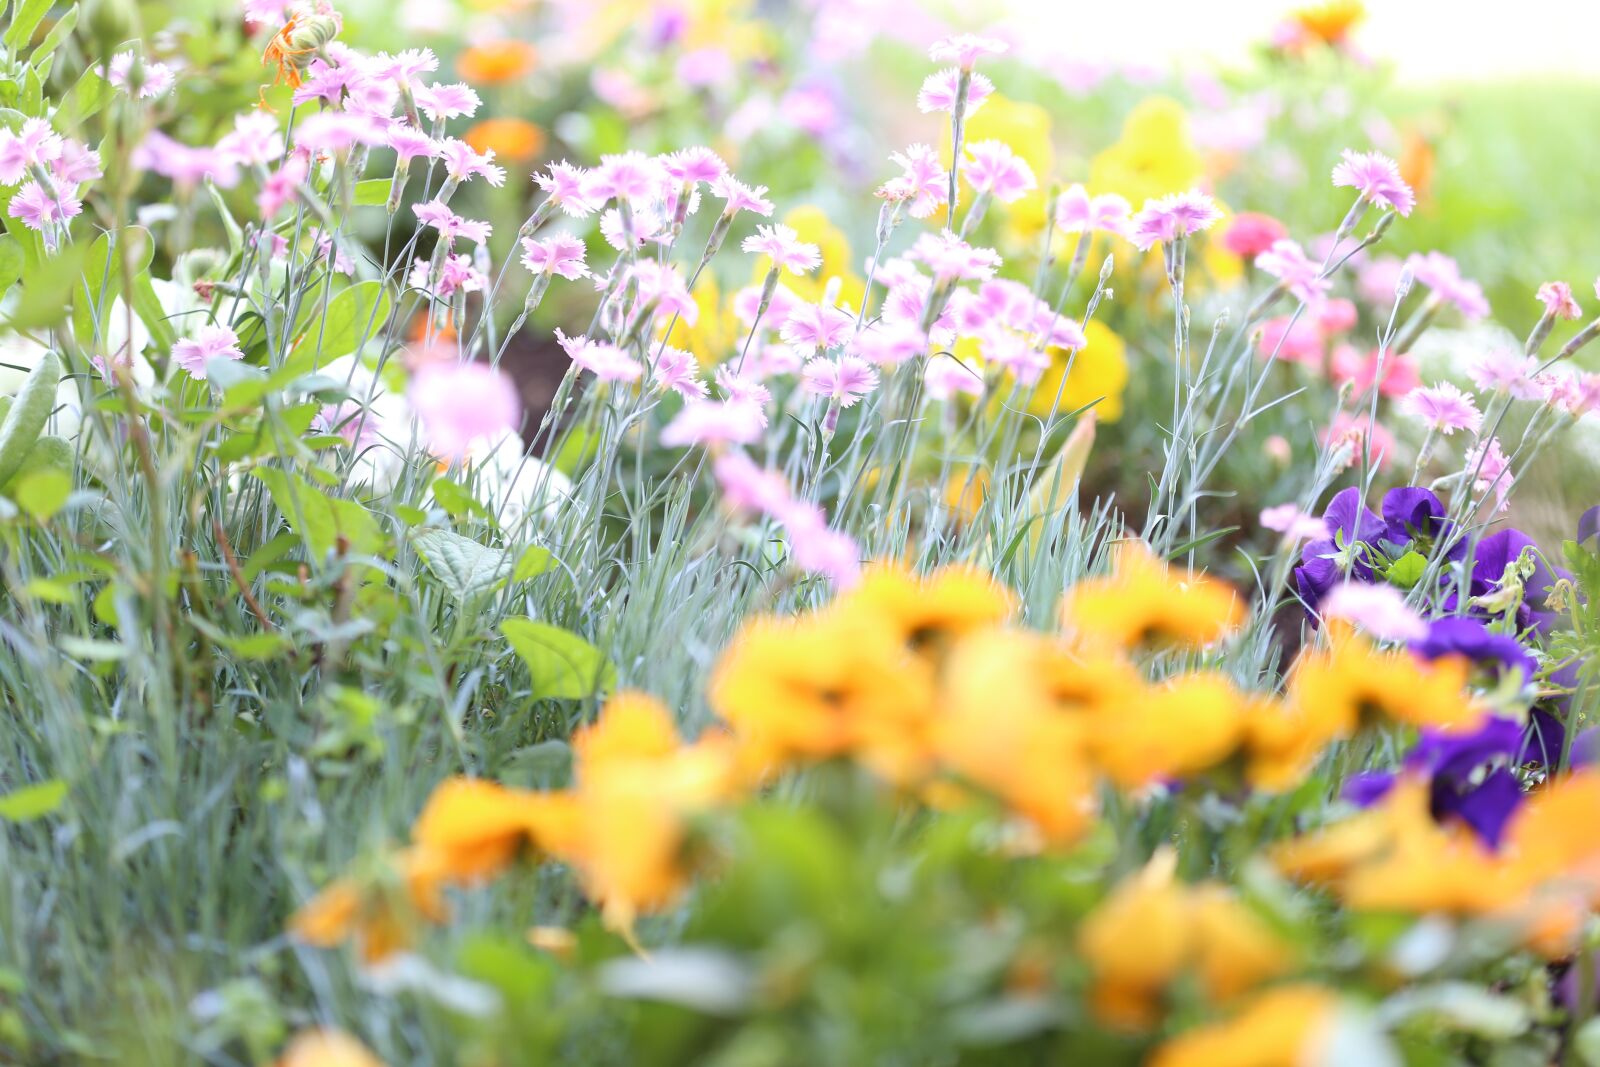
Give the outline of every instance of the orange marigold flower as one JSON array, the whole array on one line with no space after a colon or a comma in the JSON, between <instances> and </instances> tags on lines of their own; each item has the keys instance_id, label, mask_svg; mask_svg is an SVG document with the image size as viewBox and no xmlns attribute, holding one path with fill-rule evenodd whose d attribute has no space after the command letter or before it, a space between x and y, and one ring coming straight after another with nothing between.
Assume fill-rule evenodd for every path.
<instances>
[{"instance_id":1,"label":"orange marigold flower","mask_svg":"<svg viewBox=\"0 0 1600 1067\"><path fill-rule=\"evenodd\" d=\"M1122 788L1136 788L1166 778L1184 777L1209 769L1231 756L1244 740L1249 702L1223 675L1209 671L1181 675L1096 718L1089 734L1091 757Z\"/></svg>"},{"instance_id":2,"label":"orange marigold flower","mask_svg":"<svg viewBox=\"0 0 1600 1067\"><path fill-rule=\"evenodd\" d=\"M289 1044L277 1063L277 1067L384 1067L383 1063L361 1042L342 1031L327 1029L301 1031Z\"/></svg>"},{"instance_id":3,"label":"orange marigold flower","mask_svg":"<svg viewBox=\"0 0 1600 1067\"><path fill-rule=\"evenodd\" d=\"M1163 1044L1149 1061L1151 1067L1293 1067L1315 1061L1326 1040L1340 1003L1336 994L1324 988L1308 984L1279 987L1264 993L1230 1020L1193 1029Z\"/></svg>"},{"instance_id":4,"label":"orange marigold flower","mask_svg":"<svg viewBox=\"0 0 1600 1067\"><path fill-rule=\"evenodd\" d=\"M474 45L464 50L457 59L457 70L463 79L477 85L492 85L508 83L522 78L533 70L537 54L531 44L516 40L503 40Z\"/></svg>"},{"instance_id":5,"label":"orange marigold flower","mask_svg":"<svg viewBox=\"0 0 1600 1067\"><path fill-rule=\"evenodd\" d=\"M546 142L544 131L535 124L516 117L495 117L479 121L464 132L463 139L478 153L493 152L498 159L525 164L534 160L542 151Z\"/></svg>"},{"instance_id":6,"label":"orange marigold flower","mask_svg":"<svg viewBox=\"0 0 1600 1067\"><path fill-rule=\"evenodd\" d=\"M439 872L458 881L490 877L509 864L527 838L529 794L482 779L457 777L438 784L412 827L413 844L436 857Z\"/></svg>"},{"instance_id":7,"label":"orange marigold flower","mask_svg":"<svg viewBox=\"0 0 1600 1067\"><path fill-rule=\"evenodd\" d=\"M1361 0L1326 0L1294 11L1290 17L1304 32L1328 45L1338 45L1345 42L1354 28L1365 18L1366 10Z\"/></svg>"},{"instance_id":8,"label":"orange marigold flower","mask_svg":"<svg viewBox=\"0 0 1600 1067\"><path fill-rule=\"evenodd\" d=\"M1463 657L1447 657L1428 663L1404 650L1380 650L1365 636L1342 624L1328 623L1326 645L1305 650L1291 670L1286 697L1288 703L1330 737L1348 736L1364 725L1379 718L1420 727L1465 728L1479 724L1485 711L1466 689L1470 666Z\"/></svg>"},{"instance_id":9,"label":"orange marigold flower","mask_svg":"<svg viewBox=\"0 0 1600 1067\"><path fill-rule=\"evenodd\" d=\"M942 651L949 641L963 634L1007 621L1013 614L1017 605L1014 595L981 568L960 564L946 566L923 578L894 564L877 564L865 570L860 583L841 603L840 610L874 612L906 643L919 652Z\"/></svg>"},{"instance_id":10,"label":"orange marigold flower","mask_svg":"<svg viewBox=\"0 0 1600 1067\"><path fill-rule=\"evenodd\" d=\"M1155 556L1141 540L1123 542L1115 552L1111 577L1084 580L1067 590L1063 605L1063 622L1086 641L1101 642L1128 649L1142 645L1200 647L1214 642L1243 623L1247 611L1236 593L1225 584L1201 575L1179 572Z\"/></svg>"}]
</instances>

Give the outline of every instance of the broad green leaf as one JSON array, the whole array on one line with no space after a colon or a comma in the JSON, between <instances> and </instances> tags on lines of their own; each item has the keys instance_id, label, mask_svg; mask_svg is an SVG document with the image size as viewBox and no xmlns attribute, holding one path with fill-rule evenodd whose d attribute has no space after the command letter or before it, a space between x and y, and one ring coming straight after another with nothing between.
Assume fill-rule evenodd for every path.
<instances>
[{"instance_id":1,"label":"broad green leaf","mask_svg":"<svg viewBox=\"0 0 1600 1067\"><path fill-rule=\"evenodd\" d=\"M375 178L359 181L355 187L354 204L360 206L378 206L386 204L391 186L391 180L386 178Z\"/></svg>"},{"instance_id":2,"label":"broad green leaf","mask_svg":"<svg viewBox=\"0 0 1600 1067\"><path fill-rule=\"evenodd\" d=\"M615 683L615 668L597 648L578 635L564 629L527 618L512 618L502 622L500 628L509 643L529 667L534 698L582 699L600 691L610 689Z\"/></svg>"},{"instance_id":3,"label":"broad green leaf","mask_svg":"<svg viewBox=\"0 0 1600 1067\"><path fill-rule=\"evenodd\" d=\"M5 32L3 40L8 50L14 53L19 51L30 41L37 27L52 6L53 0L17 0L12 13L11 25Z\"/></svg>"},{"instance_id":4,"label":"broad green leaf","mask_svg":"<svg viewBox=\"0 0 1600 1067\"><path fill-rule=\"evenodd\" d=\"M445 530L430 530L417 535L413 542L432 573L458 601L465 603L495 588L511 573L511 562L506 552L485 546L469 538Z\"/></svg>"},{"instance_id":5,"label":"broad green leaf","mask_svg":"<svg viewBox=\"0 0 1600 1067\"><path fill-rule=\"evenodd\" d=\"M553 739L517 749L508 754L496 777L506 783L524 788L555 789L564 788L570 783L572 768L572 749L566 741Z\"/></svg>"},{"instance_id":6,"label":"broad green leaf","mask_svg":"<svg viewBox=\"0 0 1600 1067\"><path fill-rule=\"evenodd\" d=\"M537 545L530 545L518 560L512 575L513 581L524 581L553 569L556 565L555 557L546 549Z\"/></svg>"},{"instance_id":7,"label":"broad green leaf","mask_svg":"<svg viewBox=\"0 0 1600 1067\"><path fill-rule=\"evenodd\" d=\"M61 373L60 362L54 352L46 352L29 373L15 399L0 422L0 485L4 485L18 472L37 443L55 404Z\"/></svg>"},{"instance_id":8,"label":"broad green leaf","mask_svg":"<svg viewBox=\"0 0 1600 1067\"><path fill-rule=\"evenodd\" d=\"M389 314L390 298L380 282L369 281L353 285L341 291L329 301L325 315L319 318L303 316L296 324L297 337L285 365L299 373L307 372L356 351L366 341L383 329Z\"/></svg>"},{"instance_id":9,"label":"broad green leaf","mask_svg":"<svg viewBox=\"0 0 1600 1067\"><path fill-rule=\"evenodd\" d=\"M45 37L35 49L30 57L32 62L37 64L49 57L72 32L78 20L79 12L78 7L71 7L57 20Z\"/></svg>"},{"instance_id":10,"label":"broad green leaf","mask_svg":"<svg viewBox=\"0 0 1600 1067\"><path fill-rule=\"evenodd\" d=\"M469 514L475 514L488 518L489 511L461 484L445 478L435 478L431 487L435 501L452 517L459 518Z\"/></svg>"},{"instance_id":11,"label":"broad green leaf","mask_svg":"<svg viewBox=\"0 0 1600 1067\"><path fill-rule=\"evenodd\" d=\"M205 186L221 220L228 242L228 250L230 258L238 256L243 247L243 233L216 185L208 178L205 182Z\"/></svg>"},{"instance_id":12,"label":"broad green leaf","mask_svg":"<svg viewBox=\"0 0 1600 1067\"><path fill-rule=\"evenodd\" d=\"M1405 589L1413 588L1422 578L1427 568L1427 557L1412 549L1404 554L1389 567L1385 575L1389 583Z\"/></svg>"},{"instance_id":13,"label":"broad green leaf","mask_svg":"<svg viewBox=\"0 0 1600 1067\"><path fill-rule=\"evenodd\" d=\"M11 315L10 324L12 328L34 330L54 325L65 318L81 277L86 250L80 245L68 245L53 253L45 253L37 268L28 270L21 282L21 297Z\"/></svg>"},{"instance_id":14,"label":"broad green leaf","mask_svg":"<svg viewBox=\"0 0 1600 1067\"><path fill-rule=\"evenodd\" d=\"M22 277L25 267L25 257L22 249L14 237L8 234L0 234L0 292L6 291Z\"/></svg>"},{"instance_id":15,"label":"broad green leaf","mask_svg":"<svg viewBox=\"0 0 1600 1067\"><path fill-rule=\"evenodd\" d=\"M1573 1048L1582 1063L1588 1067L1600 1067L1600 1017L1593 1017L1584 1023L1573 1037Z\"/></svg>"},{"instance_id":16,"label":"broad green leaf","mask_svg":"<svg viewBox=\"0 0 1600 1067\"><path fill-rule=\"evenodd\" d=\"M47 468L31 472L20 478L11 493L17 504L28 514L41 524L47 522L65 505L72 488L71 476L64 470Z\"/></svg>"},{"instance_id":17,"label":"broad green leaf","mask_svg":"<svg viewBox=\"0 0 1600 1067\"><path fill-rule=\"evenodd\" d=\"M352 501L328 496L301 476L278 468L258 467L252 473L267 486L276 505L319 561L335 549L341 535L355 553L369 554L378 551L384 541L376 520L364 507Z\"/></svg>"},{"instance_id":18,"label":"broad green leaf","mask_svg":"<svg viewBox=\"0 0 1600 1067\"><path fill-rule=\"evenodd\" d=\"M0 798L0 818L13 822L28 822L49 814L58 809L68 794L69 788L67 782L57 779L53 779L13 791Z\"/></svg>"}]
</instances>

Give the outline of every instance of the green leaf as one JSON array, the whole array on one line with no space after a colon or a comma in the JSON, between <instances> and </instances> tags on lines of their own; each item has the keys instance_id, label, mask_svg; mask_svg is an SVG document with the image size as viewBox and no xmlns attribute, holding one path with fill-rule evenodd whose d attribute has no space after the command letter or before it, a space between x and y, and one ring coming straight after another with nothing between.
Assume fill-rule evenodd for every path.
<instances>
[{"instance_id":1,"label":"green leaf","mask_svg":"<svg viewBox=\"0 0 1600 1067\"><path fill-rule=\"evenodd\" d=\"M1573 1047L1582 1063L1590 1067L1600 1067L1600 1017L1592 1017L1580 1027L1573 1037Z\"/></svg>"},{"instance_id":2,"label":"green leaf","mask_svg":"<svg viewBox=\"0 0 1600 1067\"><path fill-rule=\"evenodd\" d=\"M5 485L21 468L37 442L54 407L61 375L60 361L53 352L46 352L28 375L0 425L0 485Z\"/></svg>"},{"instance_id":3,"label":"green leaf","mask_svg":"<svg viewBox=\"0 0 1600 1067\"><path fill-rule=\"evenodd\" d=\"M564 789L570 784L572 769L572 749L566 741L553 739L516 749L508 754L496 777L507 784L530 789Z\"/></svg>"},{"instance_id":4,"label":"green leaf","mask_svg":"<svg viewBox=\"0 0 1600 1067\"><path fill-rule=\"evenodd\" d=\"M75 6L70 8L57 20L43 40L35 49L30 58L32 63L38 64L51 55L74 29L78 19L79 9Z\"/></svg>"},{"instance_id":5,"label":"green leaf","mask_svg":"<svg viewBox=\"0 0 1600 1067\"><path fill-rule=\"evenodd\" d=\"M4 35L3 41L9 51L17 52L30 41L36 28L52 6L53 0L16 0L11 25Z\"/></svg>"},{"instance_id":6,"label":"green leaf","mask_svg":"<svg viewBox=\"0 0 1600 1067\"><path fill-rule=\"evenodd\" d=\"M375 178L359 181L355 187L354 204L360 206L378 206L385 205L391 188L391 179L383 178Z\"/></svg>"},{"instance_id":7,"label":"green leaf","mask_svg":"<svg viewBox=\"0 0 1600 1067\"><path fill-rule=\"evenodd\" d=\"M506 552L484 546L469 538L445 530L430 530L417 535L413 542L432 573L458 601L465 603L495 588L511 573L511 562Z\"/></svg>"},{"instance_id":8,"label":"green leaf","mask_svg":"<svg viewBox=\"0 0 1600 1067\"><path fill-rule=\"evenodd\" d=\"M59 469L46 468L31 472L21 477L12 492L15 501L23 510L38 522L47 523L65 504L71 492L72 480L69 474Z\"/></svg>"},{"instance_id":9,"label":"green leaf","mask_svg":"<svg viewBox=\"0 0 1600 1067\"><path fill-rule=\"evenodd\" d=\"M86 250L80 245L67 245L53 254L45 254L36 269L30 268L22 280L21 297L11 314L10 326L18 330L35 330L57 324L66 317L82 273Z\"/></svg>"},{"instance_id":10,"label":"green leaf","mask_svg":"<svg viewBox=\"0 0 1600 1067\"><path fill-rule=\"evenodd\" d=\"M534 698L582 699L602 690L609 690L615 683L615 668L598 649L580 636L564 629L527 618L512 618L501 622L500 629L512 648L529 667Z\"/></svg>"},{"instance_id":11,"label":"green leaf","mask_svg":"<svg viewBox=\"0 0 1600 1067\"><path fill-rule=\"evenodd\" d=\"M445 478L435 478L431 487L436 502L455 519L470 514L477 514L486 518L490 516L488 510L472 496L470 492L461 484Z\"/></svg>"},{"instance_id":12,"label":"green leaf","mask_svg":"<svg viewBox=\"0 0 1600 1067\"><path fill-rule=\"evenodd\" d=\"M1389 583L1406 589L1412 588L1423 578L1427 565L1427 557L1414 550L1410 550L1392 563L1386 572L1386 578Z\"/></svg>"},{"instance_id":13,"label":"green leaf","mask_svg":"<svg viewBox=\"0 0 1600 1067\"><path fill-rule=\"evenodd\" d=\"M266 485L276 505L319 562L335 549L341 535L354 552L365 554L377 553L383 542L382 534L373 515L356 502L327 496L302 476L277 468L259 467L252 473Z\"/></svg>"},{"instance_id":14,"label":"green leaf","mask_svg":"<svg viewBox=\"0 0 1600 1067\"><path fill-rule=\"evenodd\" d=\"M22 277L26 262L23 250L14 237L4 233L0 238L0 292L6 291Z\"/></svg>"},{"instance_id":15,"label":"green leaf","mask_svg":"<svg viewBox=\"0 0 1600 1067\"><path fill-rule=\"evenodd\" d=\"M530 545L518 560L511 578L517 582L528 580L552 569L556 566L555 558L547 549L537 545Z\"/></svg>"},{"instance_id":16,"label":"green leaf","mask_svg":"<svg viewBox=\"0 0 1600 1067\"><path fill-rule=\"evenodd\" d=\"M380 282L369 281L353 285L341 291L328 303L325 316L301 317L296 324L297 339L285 365L302 374L356 351L366 341L381 331L389 316L390 298Z\"/></svg>"},{"instance_id":17,"label":"green leaf","mask_svg":"<svg viewBox=\"0 0 1600 1067\"><path fill-rule=\"evenodd\" d=\"M58 809L68 794L69 788L67 782L57 779L53 779L16 790L0 798L0 818L13 822L28 822L49 814Z\"/></svg>"},{"instance_id":18,"label":"green leaf","mask_svg":"<svg viewBox=\"0 0 1600 1067\"><path fill-rule=\"evenodd\" d=\"M96 322L100 325L103 338L114 299L124 293L122 256L126 253L131 276L137 278L148 270L154 254L154 243L148 230L141 227L127 227L114 233L103 233L90 245L84 259L81 284L74 290L72 317L75 335L85 343L95 336Z\"/></svg>"}]
</instances>

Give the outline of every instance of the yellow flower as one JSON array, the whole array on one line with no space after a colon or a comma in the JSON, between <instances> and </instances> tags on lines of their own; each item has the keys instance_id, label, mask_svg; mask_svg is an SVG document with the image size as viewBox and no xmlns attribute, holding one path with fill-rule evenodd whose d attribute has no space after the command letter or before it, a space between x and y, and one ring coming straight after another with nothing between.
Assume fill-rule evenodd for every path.
<instances>
[{"instance_id":1,"label":"yellow flower","mask_svg":"<svg viewBox=\"0 0 1600 1067\"><path fill-rule=\"evenodd\" d=\"M1230 1001L1266 981L1287 973L1294 962L1291 947L1259 917L1240 901L1232 890L1221 885L1209 883L1195 888L1191 896L1197 951L1196 966L1208 997L1219 1004Z\"/></svg>"},{"instance_id":2,"label":"yellow flower","mask_svg":"<svg viewBox=\"0 0 1600 1067\"><path fill-rule=\"evenodd\" d=\"M941 654L956 637L1006 621L1016 610L1015 596L983 570L967 564L949 564L922 578L894 564L876 564L866 570L859 585L840 603L840 610L877 614L898 638L917 652Z\"/></svg>"},{"instance_id":3,"label":"yellow flower","mask_svg":"<svg viewBox=\"0 0 1600 1067\"><path fill-rule=\"evenodd\" d=\"M681 346L692 354L706 368L738 356L746 331L735 312L733 294L723 294L712 270L706 270L690 293L698 309L697 321L691 326L680 317L670 338L670 343Z\"/></svg>"},{"instance_id":4,"label":"yellow flower","mask_svg":"<svg viewBox=\"0 0 1600 1067\"><path fill-rule=\"evenodd\" d=\"M713 672L709 693L711 706L730 726L756 762L775 765L855 754L896 781L915 770L925 758L927 725L932 706L932 672L882 619L868 612L832 609L796 619L761 618L749 623L732 641Z\"/></svg>"},{"instance_id":5,"label":"yellow flower","mask_svg":"<svg viewBox=\"0 0 1600 1067\"><path fill-rule=\"evenodd\" d=\"M412 827L413 845L432 854L436 869L453 880L470 880L490 877L509 864L527 838L527 807L533 796L483 779L453 778L438 784Z\"/></svg>"},{"instance_id":6,"label":"yellow flower","mask_svg":"<svg viewBox=\"0 0 1600 1067\"><path fill-rule=\"evenodd\" d=\"M1265 992L1230 1020L1193 1029L1163 1044L1149 1061L1150 1067L1297 1067L1313 1061L1322 1047L1338 1006L1338 996L1322 987L1306 984L1281 987Z\"/></svg>"},{"instance_id":7,"label":"yellow flower","mask_svg":"<svg viewBox=\"0 0 1600 1067\"><path fill-rule=\"evenodd\" d=\"M1320 730L1331 737L1348 736L1376 717L1420 727L1471 727L1481 721L1483 710L1466 689L1469 666L1462 657L1448 657L1428 663L1403 650L1379 650L1364 636L1343 625L1329 623L1326 647L1306 649L1297 660L1289 678L1287 700L1296 712L1321 725Z\"/></svg>"},{"instance_id":8,"label":"yellow flower","mask_svg":"<svg viewBox=\"0 0 1600 1067\"><path fill-rule=\"evenodd\" d=\"M1162 779L1184 777L1209 769L1228 758L1239 747L1245 732L1247 701L1223 675L1212 673L1193 673L1178 676L1162 686L1150 688L1124 707L1112 707L1094 721L1090 734L1091 757L1122 788L1136 788Z\"/></svg>"},{"instance_id":9,"label":"yellow flower","mask_svg":"<svg viewBox=\"0 0 1600 1067\"><path fill-rule=\"evenodd\" d=\"M1229 586L1198 574L1175 574L1167 563L1157 558L1143 541L1129 540L1117 547L1111 577L1084 580L1067 590L1063 605L1064 623L1085 640L1130 649L1144 644L1198 647L1212 643L1243 622L1246 608Z\"/></svg>"},{"instance_id":10,"label":"yellow flower","mask_svg":"<svg viewBox=\"0 0 1600 1067\"><path fill-rule=\"evenodd\" d=\"M1153 96L1141 101L1125 120L1119 140L1091 160L1088 186L1093 194L1117 193L1127 198L1137 211L1146 199L1189 190L1203 177L1203 160L1190 138L1186 113L1179 102L1167 97Z\"/></svg>"},{"instance_id":11,"label":"yellow flower","mask_svg":"<svg viewBox=\"0 0 1600 1067\"><path fill-rule=\"evenodd\" d=\"M346 877L334 881L294 912L287 923L289 933L299 941L321 948L332 948L353 939L364 963L375 964L411 945L418 919L439 922L446 916L439 890L447 875L438 864L437 854L410 848L392 857L385 869L358 877Z\"/></svg>"},{"instance_id":12,"label":"yellow flower","mask_svg":"<svg viewBox=\"0 0 1600 1067\"><path fill-rule=\"evenodd\" d=\"M1061 643L1035 632L995 628L972 632L953 647L944 671L943 703L933 731L940 760L956 777L996 797L1018 815L1030 821L1044 839L1051 844L1070 844L1088 828L1094 815L1093 779L1086 757L1088 711L1119 706L1142 684L1131 667L1111 658L1078 659Z\"/></svg>"},{"instance_id":13,"label":"yellow flower","mask_svg":"<svg viewBox=\"0 0 1600 1067\"><path fill-rule=\"evenodd\" d=\"M1254 788L1271 792L1283 791L1299 783L1312 768L1316 760L1329 744L1349 736L1350 727L1341 709L1322 702L1308 706L1258 698L1251 701L1246 723L1248 758L1245 771L1247 779Z\"/></svg>"},{"instance_id":14,"label":"yellow flower","mask_svg":"<svg viewBox=\"0 0 1600 1067\"><path fill-rule=\"evenodd\" d=\"M1125 343L1119 335L1098 320L1092 320L1083 327L1087 346L1074 354L1059 348L1049 348L1051 363L1042 373L1028 400L1028 410L1042 417L1065 414L1097 401L1091 410L1100 422L1116 422L1123 413L1123 393L1129 377ZM1065 388L1061 384L1064 375L1066 379Z\"/></svg>"},{"instance_id":15,"label":"yellow flower","mask_svg":"<svg viewBox=\"0 0 1600 1067\"><path fill-rule=\"evenodd\" d=\"M383 1063L358 1040L340 1031L327 1029L301 1031L290 1043L278 1061L277 1067L384 1067Z\"/></svg>"}]
</instances>

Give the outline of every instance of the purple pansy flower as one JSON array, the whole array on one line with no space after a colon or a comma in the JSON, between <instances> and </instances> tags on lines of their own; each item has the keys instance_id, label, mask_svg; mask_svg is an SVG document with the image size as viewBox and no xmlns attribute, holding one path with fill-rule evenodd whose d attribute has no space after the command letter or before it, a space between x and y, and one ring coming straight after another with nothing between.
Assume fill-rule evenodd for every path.
<instances>
[{"instance_id":1,"label":"purple pansy flower","mask_svg":"<svg viewBox=\"0 0 1600 1067\"><path fill-rule=\"evenodd\" d=\"M1357 543L1371 544L1382 538L1387 528L1385 521L1362 504L1360 490L1351 486L1332 497L1323 516L1331 537L1310 541L1302 549L1302 563L1294 572L1297 589L1309 612L1314 614L1322 599L1344 578L1355 581L1373 581L1374 573L1367 559L1368 549L1356 549L1349 554L1351 566L1348 575L1342 575L1338 564L1333 557Z\"/></svg>"},{"instance_id":2,"label":"purple pansy flower","mask_svg":"<svg viewBox=\"0 0 1600 1067\"><path fill-rule=\"evenodd\" d=\"M1463 655L1475 663L1495 666L1497 670L1519 669L1525 682L1532 678L1538 666L1534 658L1514 637L1490 631L1485 623L1478 619L1458 616L1431 620L1427 636L1412 644L1412 650L1429 661L1451 654Z\"/></svg>"}]
</instances>

